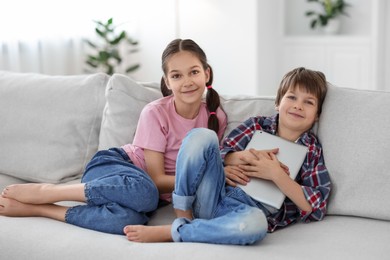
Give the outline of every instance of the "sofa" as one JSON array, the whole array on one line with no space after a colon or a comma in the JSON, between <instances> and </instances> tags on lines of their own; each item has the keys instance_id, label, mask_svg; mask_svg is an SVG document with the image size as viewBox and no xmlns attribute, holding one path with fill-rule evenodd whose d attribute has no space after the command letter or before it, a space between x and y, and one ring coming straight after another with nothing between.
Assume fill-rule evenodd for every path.
<instances>
[{"instance_id":1,"label":"sofa","mask_svg":"<svg viewBox=\"0 0 390 260\"><path fill-rule=\"evenodd\" d=\"M387 162L390 151L390 92L363 90L339 87L330 84L320 120L314 127L323 146L325 160L333 185L327 214L322 222L297 223L268 235L262 241L250 246L238 246L195 243L139 243L129 242L124 235L113 235L85 229L50 219L37 217L23 217L17 218L0 216L0 259L173 259L299 259L390 259L390 170ZM138 82L125 75L115 74L111 76L100 73L84 75L53 76L30 73L0 72L0 190L10 184L31 182L78 183L85 165L96 151L132 142L140 112L145 104L160 97L159 84L152 82ZM226 134L246 118L255 115L270 115L274 112L274 97L248 96L227 96L221 95L221 104L228 116L228 125ZM158 209L148 225L169 224L174 219L173 208L169 205ZM74 205L74 202L60 202L64 205Z\"/></svg>"}]
</instances>

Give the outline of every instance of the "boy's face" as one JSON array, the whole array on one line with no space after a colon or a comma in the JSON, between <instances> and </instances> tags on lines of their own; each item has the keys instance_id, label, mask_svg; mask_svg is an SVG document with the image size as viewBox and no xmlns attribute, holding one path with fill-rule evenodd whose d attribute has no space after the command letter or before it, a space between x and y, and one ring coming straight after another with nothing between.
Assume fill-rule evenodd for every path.
<instances>
[{"instance_id":1,"label":"boy's face","mask_svg":"<svg viewBox=\"0 0 390 260\"><path fill-rule=\"evenodd\" d=\"M302 133L310 129L318 118L317 111L318 113L318 101L317 97L305 91L298 86L294 88L289 87L289 89L282 98L279 105L275 108L279 111L279 128L283 128L290 131Z\"/></svg>"}]
</instances>

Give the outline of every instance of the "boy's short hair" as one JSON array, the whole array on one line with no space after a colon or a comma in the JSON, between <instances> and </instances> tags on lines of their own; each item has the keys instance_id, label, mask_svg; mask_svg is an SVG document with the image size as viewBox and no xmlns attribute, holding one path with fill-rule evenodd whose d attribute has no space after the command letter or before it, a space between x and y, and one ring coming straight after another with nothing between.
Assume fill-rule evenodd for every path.
<instances>
[{"instance_id":1,"label":"boy's short hair","mask_svg":"<svg viewBox=\"0 0 390 260\"><path fill-rule=\"evenodd\" d=\"M325 75L321 72L307 69L303 67L299 67L285 74L279 86L275 102L275 106L279 106L281 99L290 88L294 88L298 87L317 97L318 101L318 109L317 114L320 115L322 111L322 105L326 95L327 89L327 83Z\"/></svg>"}]
</instances>

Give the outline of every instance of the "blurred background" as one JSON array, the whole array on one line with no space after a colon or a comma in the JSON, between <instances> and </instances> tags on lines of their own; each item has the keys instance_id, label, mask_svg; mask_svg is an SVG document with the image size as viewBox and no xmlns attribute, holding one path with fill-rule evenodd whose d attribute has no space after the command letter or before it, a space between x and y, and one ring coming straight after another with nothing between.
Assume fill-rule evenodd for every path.
<instances>
[{"instance_id":1,"label":"blurred background","mask_svg":"<svg viewBox=\"0 0 390 260\"><path fill-rule=\"evenodd\" d=\"M320 25L313 29L310 25L314 16L306 16L307 11L321 12L321 5L318 1L295 0L128 0L42 1L13 0L2 3L2 13L0 17L0 70L42 73L52 75L62 75L92 73L86 62L88 56L93 50L86 40L97 43L100 37L95 31L96 21L105 22L112 17L115 28L118 32L126 31L126 35L137 41L131 52L124 43L118 46L121 53L122 63L116 67L116 72L126 74L139 81L159 81L162 75L161 66L161 54L167 44L175 38L192 38L205 50L215 75L214 86L221 94L232 95L274 95L282 77L288 70L300 66L323 71L331 83L343 87L390 91L390 3L385 0L347 0L346 15L339 15L340 28L336 32L328 33ZM126 67L139 63L139 68L130 73L126 73Z\"/></svg>"}]
</instances>

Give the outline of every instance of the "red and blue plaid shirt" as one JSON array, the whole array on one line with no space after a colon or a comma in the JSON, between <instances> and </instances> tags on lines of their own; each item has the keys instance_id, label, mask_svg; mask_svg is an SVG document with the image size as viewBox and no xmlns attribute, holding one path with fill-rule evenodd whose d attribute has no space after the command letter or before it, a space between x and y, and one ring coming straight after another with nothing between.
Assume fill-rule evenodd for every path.
<instances>
[{"instance_id":1,"label":"red and blue plaid shirt","mask_svg":"<svg viewBox=\"0 0 390 260\"><path fill-rule=\"evenodd\" d=\"M297 142L308 147L308 153L299 173L295 180L302 188L305 196L312 208L311 212L302 211L287 197L282 206L277 212L272 214L267 217L268 223L268 231L272 232L279 228L284 227L299 220L303 222L318 221L323 219L326 213L329 196L331 189L331 183L328 171L325 165L323 157L322 148L316 136L310 130L301 135ZM256 130L262 130L272 134L276 134L278 123L278 114L270 117L251 117L232 131L223 141L221 148L221 153L223 160L227 153L244 150Z\"/></svg>"}]
</instances>

